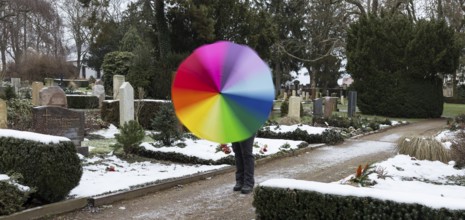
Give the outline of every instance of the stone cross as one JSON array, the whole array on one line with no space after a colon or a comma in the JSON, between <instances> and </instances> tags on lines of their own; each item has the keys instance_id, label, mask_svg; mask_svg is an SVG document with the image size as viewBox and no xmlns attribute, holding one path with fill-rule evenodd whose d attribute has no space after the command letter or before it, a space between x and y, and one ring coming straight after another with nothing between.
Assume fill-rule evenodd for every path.
<instances>
[{"instance_id":1,"label":"stone cross","mask_svg":"<svg viewBox=\"0 0 465 220\"><path fill-rule=\"evenodd\" d=\"M39 96L40 92L40 91L44 86L43 82L33 82L32 85L32 102L33 106L39 106L40 104Z\"/></svg>"},{"instance_id":2,"label":"stone cross","mask_svg":"<svg viewBox=\"0 0 465 220\"><path fill-rule=\"evenodd\" d=\"M1 99L0 100L0 129L3 128L7 128L7 106L5 101Z\"/></svg>"},{"instance_id":3,"label":"stone cross","mask_svg":"<svg viewBox=\"0 0 465 220\"><path fill-rule=\"evenodd\" d=\"M124 82L121 86L119 90L119 102L120 122L120 126L124 125L124 123L134 119L134 90L130 83L128 82Z\"/></svg>"},{"instance_id":4,"label":"stone cross","mask_svg":"<svg viewBox=\"0 0 465 220\"><path fill-rule=\"evenodd\" d=\"M113 99L115 100L119 99L119 94L120 88L125 81L125 76L121 75L114 75L113 78Z\"/></svg>"}]
</instances>

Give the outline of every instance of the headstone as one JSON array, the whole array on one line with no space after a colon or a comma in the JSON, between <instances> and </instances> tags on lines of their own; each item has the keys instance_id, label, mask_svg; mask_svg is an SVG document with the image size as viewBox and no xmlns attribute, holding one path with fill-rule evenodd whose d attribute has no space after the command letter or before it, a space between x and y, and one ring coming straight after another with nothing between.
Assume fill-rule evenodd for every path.
<instances>
[{"instance_id":1,"label":"headstone","mask_svg":"<svg viewBox=\"0 0 465 220\"><path fill-rule=\"evenodd\" d=\"M318 99L314 99L313 104L313 117L322 117L323 115L323 99L319 98Z\"/></svg>"},{"instance_id":2,"label":"headstone","mask_svg":"<svg viewBox=\"0 0 465 220\"><path fill-rule=\"evenodd\" d=\"M39 102L40 106L56 106L60 107L67 108L67 100L65 92L58 86L53 86L51 87L44 87L44 88L40 90L39 97Z\"/></svg>"},{"instance_id":3,"label":"headstone","mask_svg":"<svg viewBox=\"0 0 465 220\"><path fill-rule=\"evenodd\" d=\"M357 103L357 92L355 91L349 91L348 96L348 117L352 117L355 116Z\"/></svg>"},{"instance_id":4,"label":"headstone","mask_svg":"<svg viewBox=\"0 0 465 220\"><path fill-rule=\"evenodd\" d=\"M5 101L1 99L0 100L0 128L7 128L7 106Z\"/></svg>"},{"instance_id":5,"label":"headstone","mask_svg":"<svg viewBox=\"0 0 465 220\"><path fill-rule=\"evenodd\" d=\"M17 94L19 90L19 89L21 86L21 79L19 78L11 78L11 82L13 89L14 87L15 94Z\"/></svg>"},{"instance_id":6,"label":"headstone","mask_svg":"<svg viewBox=\"0 0 465 220\"><path fill-rule=\"evenodd\" d=\"M309 92L305 92L305 100L308 101L309 99Z\"/></svg>"},{"instance_id":7,"label":"headstone","mask_svg":"<svg viewBox=\"0 0 465 220\"><path fill-rule=\"evenodd\" d=\"M333 112L335 109L337 98L331 97L325 97L325 104L324 113L324 117L331 117Z\"/></svg>"},{"instance_id":8,"label":"headstone","mask_svg":"<svg viewBox=\"0 0 465 220\"><path fill-rule=\"evenodd\" d=\"M283 100L286 100L287 98L287 92L284 92L283 95Z\"/></svg>"},{"instance_id":9,"label":"headstone","mask_svg":"<svg viewBox=\"0 0 465 220\"><path fill-rule=\"evenodd\" d=\"M45 85L45 87L49 87L54 86L54 79L50 78L46 78L44 79Z\"/></svg>"},{"instance_id":10,"label":"headstone","mask_svg":"<svg viewBox=\"0 0 465 220\"><path fill-rule=\"evenodd\" d=\"M40 101L39 97L40 91L44 86L45 85L41 82L33 82L32 85L32 102L33 106L38 106L40 105Z\"/></svg>"},{"instance_id":11,"label":"headstone","mask_svg":"<svg viewBox=\"0 0 465 220\"><path fill-rule=\"evenodd\" d=\"M125 76L121 75L114 75L113 78L113 99L119 99L119 94L120 88L125 81Z\"/></svg>"},{"instance_id":12,"label":"headstone","mask_svg":"<svg viewBox=\"0 0 465 220\"><path fill-rule=\"evenodd\" d=\"M99 108L101 108L102 104L103 100L104 102L105 97L105 93L104 86L99 84L97 84L92 87L92 95L97 96L99 99Z\"/></svg>"},{"instance_id":13,"label":"headstone","mask_svg":"<svg viewBox=\"0 0 465 220\"><path fill-rule=\"evenodd\" d=\"M341 95L340 100L341 100L341 104L344 105L345 105L345 100L344 96Z\"/></svg>"},{"instance_id":14,"label":"headstone","mask_svg":"<svg viewBox=\"0 0 465 220\"><path fill-rule=\"evenodd\" d=\"M296 96L296 91L294 90L292 90L292 95L290 96Z\"/></svg>"},{"instance_id":15,"label":"headstone","mask_svg":"<svg viewBox=\"0 0 465 220\"><path fill-rule=\"evenodd\" d=\"M81 148L81 143L84 137L84 129L85 121L84 112L80 111L70 110L65 108L53 106L41 106L32 108L33 118L33 127L34 131L38 133L54 135L59 136L63 136L69 138L74 144L77 148L78 152L86 156L87 156L89 150L85 148Z\"/></svg>"},{"instance_id":16,"label":"headstone","mask_svg":"<svg viewBox=\"0 0 465 220\"><path fill-rule=\"evenodd\" d=\"M289 99L289 105L288 116L293 118L297 118L300 119L300 113L301 97L293 96L292 95Z\"/></svg>"},{"instance_id":17,"label":"headstone","mask_svg":"<svg viewBox=\"0 0 465 220\"><path fill-rule=\"evenodd\" d=\"M124 82L121 86L119 90L119 102L120 122L121 127L124 123L134 119L134 90L130 83L128 82Z\"/></svg>"}]
</instances>

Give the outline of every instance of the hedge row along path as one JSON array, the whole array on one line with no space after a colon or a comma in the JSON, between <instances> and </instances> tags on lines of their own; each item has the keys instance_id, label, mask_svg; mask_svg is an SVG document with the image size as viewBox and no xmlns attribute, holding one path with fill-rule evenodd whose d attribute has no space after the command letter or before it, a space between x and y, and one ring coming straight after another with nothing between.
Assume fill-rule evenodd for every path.
<instances>
[{"instance_id":1,"label":"hedge row along path","mask_svg":"<svg viewBox=\"0 0 465 220\"><path fill-rule=\"evenodd\" d=\"M234 183L234 172L218 175L213 178L175 187L170 189L161 191L131 200L120 201L108 206L99 207L91 212L88 208L59 216L55 216L53 219L67 220L98 219L200 219L255 219L255 211L252 205L253 194L243 195L232 190ZM394 148L394 142L403 135L433 135L446 126L446 119L429 119L403 126L391 128L382 132L347 140L343 143L335 146L326 146L295 156L281 158L257 166L255 177L257 183L273 178L279 177L324 182L330 182L337 181L354 173L359 164L382 161L395 155Z\"/></svg>"}]
</instances>

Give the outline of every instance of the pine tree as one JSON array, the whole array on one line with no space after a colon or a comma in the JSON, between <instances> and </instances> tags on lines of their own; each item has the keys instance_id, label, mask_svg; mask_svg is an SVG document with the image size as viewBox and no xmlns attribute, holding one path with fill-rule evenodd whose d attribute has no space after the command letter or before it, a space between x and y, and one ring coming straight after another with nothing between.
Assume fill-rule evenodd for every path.
<instances>
[{"instance_id":1,"label":"pine tree","mask_svg":"<svg viewBox=\"0 0 465 220\"><path fill-rule=\"evenodd\" d=\"M155 140L161 141L165 146L171 146L174 142L174 141L182 139L182 135L183 133L179 127L179 123L175 114L173 106L170 102L170 104L165 104L160 106L160 108L157 113L156 117L152 121L152 128L159 133L152 133L151 137Z\"/></svg>"},{"instance_id":2,"label":"pine tree","mask_svg":"<svg viewBox=\"0 0 465 220\"><path fill-rule=\"evenodd\" d=\"M123 150L126 156L133 153L137 152L137 149L141 143L141 142L145 136L145 132L141 125L136 121L132 120L131 121L125 122L123 126L120 128L120 132L119 134L115 134L115 138L118 142L116 144L112 145L115 151L120 149L123 148Z\"/></svg>"}]
</instances>

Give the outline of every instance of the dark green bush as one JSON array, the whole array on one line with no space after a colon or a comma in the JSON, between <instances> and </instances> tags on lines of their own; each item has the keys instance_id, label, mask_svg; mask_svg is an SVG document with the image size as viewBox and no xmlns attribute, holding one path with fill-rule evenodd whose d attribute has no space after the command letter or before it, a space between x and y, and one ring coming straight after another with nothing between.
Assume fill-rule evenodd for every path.
<instances>
[{"instance_id":1,"label":"dark green bush","mask_svg":"<svg viewBox=\"0 0 465 220\"><path fill-rule=\"evenodd\" d=\"M46 203L56 202L65 198L73 188L78 185L82 174L82 169L79 158L77 155L75 147L71 141L45 144L45 143L9 137L0 137L0 173L6 173L13 172L21 174L23 178L19 183L36 189L37 191L30 196Z\"/></svg>"},{"instance_id":2,"label":"dark green bush","mask_svg":"<svg viewBox=\"0 0 465 220\"><path fill-rule=\"evenodd\" d=\"M147 150L144 148L140 147L138 150L137 154L141 156L158 160L164 160L174 162L190 164L195 164L214 165L227 164L234 165L235 161L234 156L231 155L227 156L215 161L210 159L208 160L199 158L194 156L190 156L179 153L173 152L167 152L153 151Z\"/></svg>"},{"instance_id":3,"label":"dark green bush","mask_svg":"<svg viewBox=\"0 0 465 220\"><path fill-rule=\"evenodd\" d=\"M461 98L448 97L444 97L444 102L446 103L461 104L465 104L465 98L461 97Z\"/></svg>"},{"instance_id":4,"label":"dark green bush","mask_svg":"<svg viewBox=\"0 0 465 220\"><path fill-rule=\"evenodd\" d=\"M420 204L411 204L399 203L387 200L381 200L369 197L344 196L329 194L318 193L320 192L267 187L255 187L253 205L256 209L257 219L360 219L417 219L421 220L430 219L465 219L465 210L434 209Z\"/></svg>"},{"instance_id":5,"label":"dark green bush","mask_svg":"<svg viewBox=\"0 0 465 220\"><path fill-rule=\"evenodd\" d=\"M289 104L287 100L286 100L282 102L280 108L280 116L282 117L287 116L289 107Z\"/></svg>"},{"instance_id":6,"label":"dark green bush","mask_svg":"<svg viewBox=\"0 0 465 220\"><path fill-rule=\"evenodd\" d=\"M335 144L343 142L343 137L340 132L329 130L325 131L321 134L310 134L305 131L298 128L296 130L288 132L273 132L268 127L264 129L260 129L257 133L257 137L264 138L276 139L299 140L307 142L309 144L318 143L322 143Z\"/></svg>"},{"instance_id":7,"label":"dark green bush","mask_svg":"<svg viewBox=\"0 0 465 220\"><path fill-rule=\"evenodd\" d=\"M135 100L135 117L141 126L145 129L149 130L153 130L151 122L152 119L155 118L159 108L161 106L169 104L171 102L148 100ZM110 123L116 126L119 126L119 100L112 100L110 101L105 101L102 103L101 116L102 120L106 122ZM140 107L138 112L137 107L138 103L140 103Z\"/></svg>"},{"instance_id":8,"label":"dark green bush","mask_svg":"<svg viewBox=\"0 0 465 220\"><path fill-rule=\"evenodd\" d=\"M5 88L4 93L4 97L0 97L0 98L5 99L8 101L12 99L15 99L17 96L15 92L14 87L13 87L9 85Z\"/></svg>"},{"instance_id":9,"label":"dark green bush","mask_svg":"<svg viewBox=\"0 0 465 220\"><path fill-rule=\"evenodd\" d=\"M0 181L0 216L5 215L9 215L16 212L23 210L24 208L23 206L27 199L29 195L29 192L24 192L18 189L18 187L14 185L9 180L7 181Z\"/></svg>"},{"instance_id":10,"label":"dark green bush","mask_svg":"<svg viewBox=\"0 0 465 220\"><path fill-rule=\"evenodd\" d=\"M112 147L116 150L123 148L125 155L129 154L136 153L138 147L141 143L145 136L145 131L139 123L133 120L132 120L128 122L125 122L123 126L121 126L120 131L120 133L114 135L117 142L116 144L112 145Z\"/></svg>"},{"instance_id":11,"label":"dark green bush","mask_svg":"<svg viewBox=\"0 0 465 220\"><path fill-rule=\"evenodd\" d=\"M99 107L99 100L97 96L85 95L68 95L66 96L67 100L68 108L81 109L94 109Z\"/></svg>"},{"instance_id":12,"label":"dark green bush","mask_svg":"<svg viewBox=\"0 0 465 220\"><path fill-rule=\"evenodd\" d=\"M32 107L33 109L32 101L29 99L10 99L7 103L7 111L8 127L13 129L20 130L27 130L31 129L32 125Z\"/></svg>"},{"instance_id":13,"label":"dark green bush","mask_svg":"<svg viewBox=\"0 0 465 220\"><path fill-rule=\"evenodd\" d=\"M182 139L183 129L180 124L175 114L173 105L170 102L169 104L160 106L155 116L152 120L152 128L158 133L152 133L151 137L155 140L160 141L166 146L170 146L177 140Z\"/></svg>"}]
</instances>

